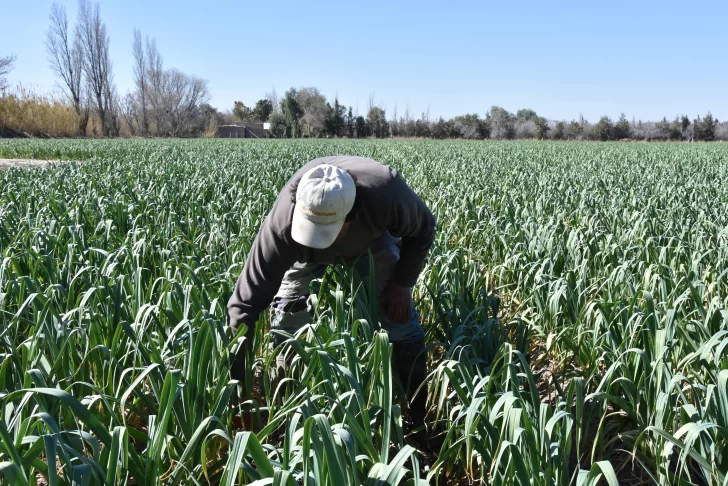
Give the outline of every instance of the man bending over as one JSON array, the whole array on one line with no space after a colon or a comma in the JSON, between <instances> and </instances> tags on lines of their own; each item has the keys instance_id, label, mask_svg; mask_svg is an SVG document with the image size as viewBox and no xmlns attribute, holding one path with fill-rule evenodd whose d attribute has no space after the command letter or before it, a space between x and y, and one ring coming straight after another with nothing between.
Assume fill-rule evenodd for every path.
<instances>
[{"instance_id":1,"label":"man bending over","mask_svg":"<svg viewBox=\"0 0 728 486\"><path fill-rule=\"evenodd\" d=\"M307 301L311 281L322 276L327 266L339 260L355 263L362 277L369 273L368 249L373 255L377 298L380 304L380 322L393 344L393 368L406 388L410 419L414 427L423 426L426 412L426 392L414 393L426 378L426 354L420 352L424 347L424 333L412 300L412 289L418 278L435 235L435 218L423 201L405 182L395 170L371 159L352 156L336 156L313 160L297 171L281 191L255 239L227 307L228 323L234 334L241 323L248 325L248 338L252 337L259 314L271 306L271 328L292 333L311 322ZM232 377L242 381L245 376L245 348L241 347L231 369Z\"/></svg>"}]
</instances>

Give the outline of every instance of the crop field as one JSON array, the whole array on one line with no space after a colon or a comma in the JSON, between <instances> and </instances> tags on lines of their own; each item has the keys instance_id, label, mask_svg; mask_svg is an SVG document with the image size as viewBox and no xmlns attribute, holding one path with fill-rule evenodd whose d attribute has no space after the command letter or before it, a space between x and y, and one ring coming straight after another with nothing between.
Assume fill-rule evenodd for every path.
<instances>
[{"instance_id":1,"label":"crop field","mask_svg":"<svg viewBox=\"0 0 728 486\"><path fill-rule=\"evenodd\" d=\"M416 484L573 485L610 484L728 485L728 145L511 142L199 140L28 140L0 142L0 157L83 160L50 168L0 170L0 480L1 484L161 484L352 485ZM392 374L390 342L371 315L366 285L349 268L333 267L315 287L315 323L274 351L266 313L257 324L248 380L240 384L229 379L229 359L244 338L225 327L225 307L257 231L279 191L294 170L315 157L347 153L368 156L395 167L428 204L439 221L436 241L414 292L429 347L428 425L448 431L439 455L430 457L407 444L402 425L402 393ZM274 364L279 351L294 357L286 379L278 380ZM230 401L238 386L254 399L234 407ZM242 409L245 426L240 430L233 416ZM502 305L496 316L491 303L497 294Z\"/></svg>"}]
</instances>

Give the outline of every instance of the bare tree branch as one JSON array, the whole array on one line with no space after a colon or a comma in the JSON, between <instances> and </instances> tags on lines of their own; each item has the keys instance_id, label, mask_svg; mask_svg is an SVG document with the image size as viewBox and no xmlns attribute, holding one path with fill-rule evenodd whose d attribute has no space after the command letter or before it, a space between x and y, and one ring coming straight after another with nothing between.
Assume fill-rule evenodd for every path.
<instances>
[{"instance_id":1,"label":"bare tree branch","mask_svg":"<svg viewBox=\"0 0 728 486\"><path fill-rule=\"evenodd\" d=\"M156 46L156 41L153 37L151 41L147 36L146 41L146 69L147 97L152 113L152 118L155 123L155 128L158 135L164 131L163 109L162 104L163 92L164 88L163 83L163 60Z\"/></svg>"},{"instance_id":2,"label":"bare tree branch","mask_svg":"<svg viewBox=\"0 0 728 486\"><path fill-rule=\"evenodd\" d=\"M271 92L266 94L265 99L269 100L271 102L272 108L272 112L275 113L279 113L280 108L279 103L279 98L276 90L274 86Z\"/></svg>"},{"instance_id":3,"label":"bare tree branch","mask_svg":"<svg viewBox=\"0 0 728 486\"><path fill-rule=\"evenodd\" d=\"M50 67L60 79L60 86L73 105L77 115L80 133L84 135L88 119L88 107L83 106L84 97L83 90L84 86L83 79L83 56L80 36L77 28L73 38L69 35L68 22L65 7L54 3L49 17L50 24L46 37L46 50Z\"/></svg>"},{"instance_id":4,"label":"bare tree branch","mask_svg":"<svg viewBox=\"0 0 728 486\"><path fill-rule=\"evenodd\" d=\"M119 104L119 109L121 116L126 124L132 136L136 135L136 101L134 95L127 93L121 100Z\"/></svg>"},{"instance_id":5,"label":"bare tree branch","mask_svg":"<svg viewBox=\"0 0 728 486\"><path fill-rule=\"evenodd\" d=\"M147 68L145 51L142 42L141 33L139 29L135 28L134 33L133 49L134 61L134 78L139 98L139 105L141 112L141 121L140 126L141 134L146 136L149 132L148 109Z\"/></svg>"},{"instance_id":6,"label":"bare tree branch","mask_svg":"<svg viewBox=\"0 0 728 486\"><path fill-rule=\"evenodd\" d=\"M105 26L100 17L100 9L98 3L91 4L88 0L79 0L79 20L80 42L83 54L83 65L85 74L91 89L97 111L101 122L103 135L108 136L118 134L118 117L116 111L116 96L109 50L110 41Z\"/></svg>"},{"instance_id":7,"label":"bare tree branch","mask_svg":"<svg viewBox=\"0 0 728 486\"><path fill-rule=\"evenodd\" d=\"M8 84L5 76L11 72L14 66L13 65L16 59L15 55L11 55L4 57L0 57L0 90L3 90L7 88Z\"/></svg>"}]
</instances>

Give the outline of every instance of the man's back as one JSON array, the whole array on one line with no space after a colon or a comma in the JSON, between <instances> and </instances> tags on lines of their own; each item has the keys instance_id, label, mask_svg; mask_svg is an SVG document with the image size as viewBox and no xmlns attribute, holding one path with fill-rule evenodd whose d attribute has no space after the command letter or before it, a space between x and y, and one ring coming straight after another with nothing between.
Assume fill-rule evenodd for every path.
<instances>
[{"instance_id":1,"label":"man's back","mask_svg":"<svg viewBox=\"0 0 728 486\"><path fill-rule=\"evenodd\" d=\"M279 234L290 233L290 227L295 206L295 192L296 186L302 175L318 165L325 164L336 166L348 172L356 181L357 193L355 206L353 210L356 214L343 241L323 250L315 250L298 245L302 253L301 262L333 263L337 257L349 259L357 256L380 238L387 229L382 226L385 208L381 208L395 195L393 181L400 176L395 170L374 160L362 157L348 156L332 156L313 160L297 171L285 185L271 210L268 217L271 230Z\"/></svg>"}]
</instances>

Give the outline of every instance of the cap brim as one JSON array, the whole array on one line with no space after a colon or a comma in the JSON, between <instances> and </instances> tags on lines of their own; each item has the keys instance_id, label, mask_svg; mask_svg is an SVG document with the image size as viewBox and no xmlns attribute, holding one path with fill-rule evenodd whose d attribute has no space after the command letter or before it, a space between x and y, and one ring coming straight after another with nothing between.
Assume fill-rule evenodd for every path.
<instances>
[{"instance_id":1,"label":"cap brim","mask_svg":"<svg viewBox=\"0 0 728 486\"><path fill-rule=\"evenodd\" d=\"M291 234L293 239L300 244L315 249L324 249L332 246L339 234L345 222L345 219L332 223L326 224L314 223L307 219L297 211L295 211L292 220Z\"/></svg>"}]
</instances>

